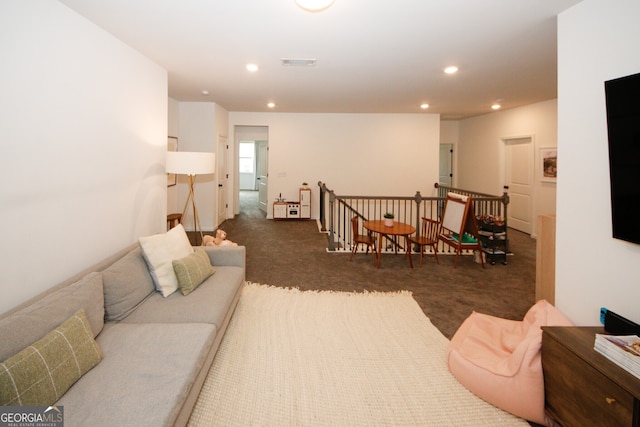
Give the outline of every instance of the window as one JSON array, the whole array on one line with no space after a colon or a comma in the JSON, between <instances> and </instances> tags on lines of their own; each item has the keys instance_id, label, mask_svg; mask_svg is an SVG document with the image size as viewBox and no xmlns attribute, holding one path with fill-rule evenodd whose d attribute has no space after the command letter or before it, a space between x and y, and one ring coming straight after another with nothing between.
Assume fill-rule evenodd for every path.
<instances>
[{"instance_id":1,"label":"window","mask_svg":"<svg viewBox=\"0 0 640 427\"><path fill-rule=\"evenodd\" d=\"M255 165L255 143L252 141L241 141L239 144L239 173L254 173Z\"/></svg>"}]
</instances>

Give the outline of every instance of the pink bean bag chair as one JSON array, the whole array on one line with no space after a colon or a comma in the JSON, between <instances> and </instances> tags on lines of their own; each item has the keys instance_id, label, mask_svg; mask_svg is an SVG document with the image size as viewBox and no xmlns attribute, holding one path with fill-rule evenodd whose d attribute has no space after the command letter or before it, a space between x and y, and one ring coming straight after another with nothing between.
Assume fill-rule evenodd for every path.
<instances>
[{"instance_id":1,"label":"pink bean bag chair","mask_svg":"<svg viewBox=\"0 0 640 427\"><path fill-rule=\"evenodd\" d=\"M522 321L508 320L474 312L464 321L451 340L448 350L448 361L449 369L461 384L478 396L491 404L530 421L550 426L554 425L553 421L544 414L544 382L541 359L542 326L571 326L572 324L563 314L545 300L539 300L527 313Z\"/></svg>"}]
</instances>

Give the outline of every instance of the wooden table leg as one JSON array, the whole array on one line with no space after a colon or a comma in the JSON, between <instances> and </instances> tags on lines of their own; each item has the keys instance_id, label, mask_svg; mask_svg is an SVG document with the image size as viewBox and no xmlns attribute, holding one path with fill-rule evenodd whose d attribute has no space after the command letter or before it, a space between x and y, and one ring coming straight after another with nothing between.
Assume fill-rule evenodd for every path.
<instances>
[{"instance_id":1,"label":"wooden table leg","mask_svg":"<svg viewBox=\"0 0 640 427\"><path fill-rule=\"evenodd\" d=\"M383 234L381 233L377 233L379 234L378 251L378 268L380 268L381 260L381 252L382 246Z\"/></svg>"}]
</instances>

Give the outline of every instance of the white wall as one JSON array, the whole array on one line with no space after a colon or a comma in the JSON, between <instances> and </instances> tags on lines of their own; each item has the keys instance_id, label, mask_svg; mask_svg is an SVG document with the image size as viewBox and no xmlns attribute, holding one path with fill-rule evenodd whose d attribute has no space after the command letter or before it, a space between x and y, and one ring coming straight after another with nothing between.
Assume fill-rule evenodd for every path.
<instances>
[{"instance_id":1,"label":"white wall","mask_svg":"<svg viewBox=\"0 0 640 427\"><path fill-rule=\"evenodd\" d=\"M0 59L0 134L2 138L2 154L0 158L0 270L3 276L0 286L0 313L5 311L137 240L139 236L163 231L166 223L166 180L164 170L167 124L167 76L164 70L57 1L0 1Z\"/></svg>"},{"instance_id":2,"label":"white wall","mask_svg":"<svg viewBox=\"0 0 640 427\"><path fill-rule=\"evenodd\" d=\"M228 112L217 104L210 102L179 102L178 107L179 139L178 147L180 151L211 152L221 155L217 151L218 139L220 135L228 137ZM196 197L196 203L201 226L203 231L213 231L224 219L217 219L217 199L218 195L217 176L220 168L216 168L216 174L197 176L194 190ZM179 208L176 212L182 212L188 193L187 176L179 176L177 188L177 204ZM194 229L193 213L190 207L182 221L188 231ZM229 166L230 172L234 171L232 162ZM233 163L232 150L229 154ZM220 159L215 159L218 164Z\"/></svg>"},{"instance_id":3,"label":"white wall","mask_svg":"<svg viewBox=\"0 0 640 427\"><path fill-rule=\"evenodd\" d=\"M306 181L312 189L312 217L318 218L318 181L325 182L329 188L342 195L400 195L413 196L418 189L425 196L435 195L433 185L438 179L439 116L431 114L323 114L251 113L231 112L229 116L231 132L237 125L258 126L269 126L269 206L280 193L289 200L297 200L299 187ZM272 217L272 208L268 207L268 216Z\"/></svg>"},{"instance_id":4,"label":"white wall","mask_svg":"<svg viewBox=\"0 0 640 427\"><path fill-rule=\"evenodd\" d=\"M167 136L178 137L178 143L180 142L179 137L179 102L169 97L168 102L168 132ZM179 204L178 199L178 186L176 185L167 188L167 213L181 213L184 205L184 200L182 204Z\"/></svg>"},{"instance_id":5,"label":"white wall","mask_svg":"<svg viewBox=\"0 0 640 427\"><path fill-rule=\"evenodd\" d=\"M558 145L559 153L556 260L556 304L574 322L581 325L597 325L599 320L599 308L604 306L640 324L640 283L638 279L638 266L640 262L640 246L612 238L608 165L608 149L604 81L640 72L640 54L638 56L640 3L636 0L585 0L559 15L559 68Z\"/></svg>"},{"instance_id":6,"label":"white wall","mask_svg":"<svg viewBox=\"0 0 640 427\"><path fill-rule=\"evenodd\" d=\"M180 130L179 143L179 151L206 152L216 152L216 141L215 114L216 104L208 102L180 102L179 107L179 126ZM214 228L215 199L215 175L202 175L196 177L196 182L194 188L196 202L201 229L209 231ZM178 180L178 196L179 206L183 207L188 195L188 176L179 175ZM194 230L193 210L189 207L182 221L187 230Z\"/></svg>"},{"instance_id":7,"label":"white wall","mask_svg":"<svg viewBox=\"0 0 640 427\"><path fill-rule=\"evenodd\" d=\"M457 154L457 176L456 187L498 195L502 194L505 183L505 150L504 139L532 135L534 143L534 158L536 162L534 173L534 219L541 214L556 213L556 183L542 182L538 179L540 164L538 160L540 147L557 147L557 100L554 99L526 106L488 114L460 121L459 126L459 140ZM564 158L559 158L560 170L563 166ZM535 235L535 222L533 233Z\"/></svg>"},{"instance_id":8,"label":"white wall","mask_svg":"<svg viewBox=\"0 0 640 427\"><path fill-rule=\"evenodd\" d=\"M440 144L456 144L459 139L459 134L460 122L456 120L457 121L440 121Z\"/></svg>"}]
</instances>

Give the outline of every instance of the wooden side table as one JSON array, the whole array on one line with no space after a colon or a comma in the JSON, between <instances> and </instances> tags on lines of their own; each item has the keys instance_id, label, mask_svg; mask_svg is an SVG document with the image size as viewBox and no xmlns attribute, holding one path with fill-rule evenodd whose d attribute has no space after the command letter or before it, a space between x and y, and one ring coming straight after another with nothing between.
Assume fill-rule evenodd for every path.
<instances>
[{"instance_id":1,"label":"wooden side table","mask_svg":"<svg viewBox=\"0 0 640 427\"><path fill-rule=\"evenodd\" d=\"M181 223L182 214L178 213L173 213L175 214L171 214L167 215L167 229L171 229Z\"/></svg>"},{"instance_id":2,"label":"wooden side table","mask_svg":"<svg viewBox=\"0 0 640 427\"><path fill-rule=\"evenodd\" d=\"M545 409L550 416L564 426L640 426L640 380L630 373L594 350L595 333L605 333L602 327L543 327L542 348L542 363L544 375L545 401Z\"/></svg>"}]
</instances>

